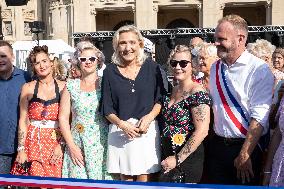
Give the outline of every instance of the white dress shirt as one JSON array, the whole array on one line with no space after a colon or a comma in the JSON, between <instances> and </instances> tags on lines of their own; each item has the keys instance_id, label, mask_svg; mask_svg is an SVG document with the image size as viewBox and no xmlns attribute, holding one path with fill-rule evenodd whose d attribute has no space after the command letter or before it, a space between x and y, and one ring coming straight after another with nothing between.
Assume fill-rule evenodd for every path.
<instances>
[{"instance_id":1,"label":"white dress shirt","mask_svg":"<svg viewBox=\"0 0 284 189\"><path fill-rule=\"evenodd\" d=\"M222 89L225 98L228 105L226 109L218 91L216 80L216 70L218 63L218 61L212 65L210 75L210 90L213 100L214 122L214 130L217 135L229 138L245 138L245 134L238 129L232 120L236 120L244 126L245 130L248 130L249 124L252 118L259 122L264 129L262 134L265 134L268 130L268 126L267 122L272 99L272 95L274 80L273 75L268 66L265 62L246 51L245 50L233 65L229 66L220 60L218 70L218 74L222 81L220 82L219 89ZM235 104L236 103L240 105L239 111L237 111ZM235 103L230 97L230 93L235 99ZM223 69L223 76L222 78L221 66ZM232 119L232 115L235 116L236 119ZM240 108L243 114L240 113ZM229 90L230 92L225 92Z\"/></svg>"}]
</instances>

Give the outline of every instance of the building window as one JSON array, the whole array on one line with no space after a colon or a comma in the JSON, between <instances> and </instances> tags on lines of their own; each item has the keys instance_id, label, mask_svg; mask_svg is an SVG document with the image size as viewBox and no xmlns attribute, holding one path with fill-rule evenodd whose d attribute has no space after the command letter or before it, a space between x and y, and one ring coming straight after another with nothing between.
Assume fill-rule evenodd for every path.
<instances>
[{"instance_id":1,"label":"building window","mask_svg":"<svg viewBox=\"0 0 284 189\"><path fill-rule=\"evenodd\" d=\"M32 34L30 26L30 22L24 22L24 34L27 36L31 36Z\"/></svg>"},{"instance_id":2,"label":"building window","mask_svg":"<svg viewBox=\"0 0 284 189\"><path fill-rule=\"evenodd\" d=\"M12 25L11 21L5 21L4 24L5 28L4 29L4 34L7 35L12 35L13 34Z\"/></svg>"}]
</instances>

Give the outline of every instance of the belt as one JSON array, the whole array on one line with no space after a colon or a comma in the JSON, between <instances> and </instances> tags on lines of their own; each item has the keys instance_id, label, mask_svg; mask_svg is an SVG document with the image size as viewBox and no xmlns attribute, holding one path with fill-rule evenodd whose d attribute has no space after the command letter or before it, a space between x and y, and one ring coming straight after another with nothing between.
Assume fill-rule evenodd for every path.
<instances>
[{"instance_id":1,"label":"belt","mask_svg":"<svg viewBox=\"0 0 284 189\"><path fill-rule=\"evenodd\" d=\"M37 138L39 147L40 155L42 155L42 149L40 133L42 128L58 128L59 124L58 125L58 121L48 120L36 120L30 119L30 125L34 126L35 128L34 127L31 134L31 138L33 138L37 127L38 129L38 130L36 134L37 134ZM41 162L42 160L42 156L40 156Z\"/></svg>"},{"instance_id":2,"label":"belt","mask_svg":"<svg viewBox=\"0 0 284 189\"><path fill-rule=\"evenodd\" d=\"M58 121L48 120L35 120L31 119L30 122L31 125L36 127L39 128L58 128L59 124L58 125Z\"/></svg>"},{"instance_id":3,"label":"belt","mask_svg":"<svg viewBox=\"0 0 284 189\"><path fill-rule=\"evenodd\" d=\"M215 140L221 142L222 142L226 145L242 145L244 143L245 139L246 138L228 138L220 136L219 136L215 134L214 137Z\"/></svg>"}]
</instances>

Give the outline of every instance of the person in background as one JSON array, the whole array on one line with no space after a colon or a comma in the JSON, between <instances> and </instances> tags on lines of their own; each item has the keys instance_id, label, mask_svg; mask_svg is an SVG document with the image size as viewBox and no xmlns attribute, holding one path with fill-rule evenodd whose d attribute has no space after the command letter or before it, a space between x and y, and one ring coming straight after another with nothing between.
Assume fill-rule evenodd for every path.
<instances>
[{"instance_id":1,"label":"person in background","mask_svg":"<svg viewBox=\"0 0 284 189\"><path fill-rule=\"evenodd\" d=\"M199 51L197 58L200 65L200 70L204 75L202 79L202 83L205 89L209 92L210 84L210 72L212 64L219 59L217 55L217 49L215 45L210 43L203 43ZM210 177L210 175L208 175L208 162L210 158L208 154L210 141L214 135L213 127L214 119L213 110L211 106L210 108L210 121L208 134L204 140L203 145L204 143L204 155L203 174L201 183L202 182L208 182L208 177Z\"/></svg>"},{"instance_id":2,"label":"person in background","mask_svg":"<svg viewBox=\"0 0 284 189\"><path fill-rule=\"evenodd\" d=\"M107 146L108 128L104 117L99 114L98 109L101 96L101 80L97 73L100 67L104 62L105 58L102 52L96 48L93 44L89 43L74 52L75 57L78 61L78 67L80 68L81 76L80 78L72 79L68 80L66 86L63 91L60 109L59 118L60 127L63 136L67 144L63 162L62 175L63 178L72 178L104 180L110 180L112 179L111 175L107 173L106 163L107 153ZM72 119L70 124L70 115Z\"/></svg>"},{"instance_id":3,"label":"person in background","mask_svg":"<svg viewBox=\"0 0 284 189\"><path fill-rule=\"evenodd\" d=\"M70 64L70 68L68 70L68 77L69 79L73 79L80 78L81 77L81 73L79 68L78 65L79 65L78 62L74 56L73 56L69 59L68 60Z\"/></svg>"},{"instance_id":4,"label":"person in background","mask_svg":"<svg viewBox=\"0 0 284 189\"><path fill-rule=\"evenodd\" d=\"M33 72L37 79L24 85L21 92L20 103L20 116L18 134L18 145L16 163L23 164L26 162L31 162L31 166L27 174L33 176L54 177L61 177L63 146L61 146L61 134L58 126L58 115L61 92L65 85L65 82L58 80L54 78L54 63L49 59L48 48L47 46L35 46L29 54L29 58ZM14 166L12 170L12 174L18 174L18 166Z\"/></svg>"},{"instance_id":5,"label":"person in background","mask_svg":"<svg viewBox=\"0 0 284 189\"><path fill-rule=\"evenodd\" d=\"M18 67L13 66L13 62L15 58L13 52L12 46L6 41L0 40L0 105L1 103L0 117L0 174L9 174L11 169L12 163L16 156L17 146L17 129L19 117L19 101L21 89L23 85L31 80L29 73L17 68Z\"/></svg>"},{"instance_id":6,"label":"person in background","mask_svg":"<svg viewBox=\"0 0 284 189\"><path fill-rule=\"evenodd\" d=\"M273 67L273 72L275 79L275 83L273 99L270 114L270 121L269 121L271 128L275 128L277 125L277 121L275 118L277 111L279 108L280 102L282 98L283 94L281 87L283 85L284 81L284 74L282 68L283 70L284 62L284 49L282 48L277 48L273 53L272 57Z\"/></svg>"},{"instance_id":7,"label":"person in background","mask_svg":"<svg viewBox=\"0 0 284 189\"><path fill-rule=\"evenodd\" d=\"M192 76L191 53L189 48L183 45L177 45L174 50L170 53L169 62L174 75L175 79L179 81L177 86L175 86L171 94L163 96L162 103L161 117L162 121L161 128L162 164L163 169L167 172L171 170L177 166L177 161L185 175L185 183L199 183L202 175L204 156L204 151L202 142L208 133L210 117L210 112L211 98L202 85L197 83L192 80Z\"/></svg>"},{"instance_id":8,"label":"person in background","mask_svg":"<svg viewBox=\"0 0 284 189\"><path fill-rule=\"evenodd\" d=\"M284 72L283 74L284 68L284 49L282 48L279 48L275 49L275 50L272 55L272 61L274 70L272 71L274 75L276 80L275 85L276 86L280 80L284 80Z\"/></svg>"},{"instance_id":9,"label":"person in background","mask_svg":"<svg viewBox=\"0 0 284 189\"><path fill-rule=\"evenodd\" d=\"M264 174L263 181L263 185L268 185L274 187L283 187L284 185L284 167L283 163L284 155L284 142L283 138L284 126L284 98L282 97L278 111L276 117L278 124L278 125L274 130L270 143L267 156L263 174Z\"/></svg>"},{"instance_id":10,"label":"person in background","mask_svg":"<svg viewBox=\"0 0 284 189\"><path fill-rule=\"evenodd\" d=\"M267 63L251 54L247 51L245 46L248 35L248 27L246 21L238 15L227 15L218 21L217 27L215 31L215 44L217 48L217 54L220 59L212 65L210 75L210 93L213 99L214 123L214 135L209 145L209 151L208 172L210 183L219 184L258 185L260 181L262 158L262 143L269 129L267 122L272 98L272 94L274 79L273 75Z\"/></svg>"},{"instance_id":11,"label":"person in background","mask_svg":"<svg viewBox=\"0 0 284 189\"><path fill-rule=\"evenodd\" d=\"M209 91L210 77L210 70L213 63L219 59L217 55L217 49L215 45L210 43L203 43L199 51L197 58L200 65L200 70L204 75L202 79L204 87Z\"/></svg>"},{"instance_id":12,"label":"person in background","mask_svg":"<svg viewBox=\"0 0 284 189\"><path fill-rule=\"evenodd\" d=\"M190 42L189 46L191 50L196 48L197 47L198 48L201 44L202 46L203 41L204 42L202 38L198 37L193 37L190 41Z\"/></svg>"},{"instance_id":13,"label":"person in background","mask_svg":"<svg viewBox=\"0 0 284 189\"><path fill-rule=\"evenodd\" d=\"M195 82L202 83L203 78L204 74L200 71L200 65L199 61L197 57L198 57L199 51L204 42L200 37L195 37L190 40L189 48L190 46L192 57L192 76Z\"/></svg>"},{"instance_id":14,"label":"person in background","mask_svg":"<svg viewBox=\"0 0 284 189\"><path fill-rule=\"evenodd\" d=\"M112 64L108 65L104 72L102 87L102 100L101 113L110 121L108 143L108 172L120 174L121 180L132 181L138 181L145 182L153 180L153 174L159 172L161 167L160 162L160 147L159 128L155 117L159 114L161 107L159 102L163 91L163 83L159 65L144 55L144 40L139 30L134 26L130 25L126 25L117 30L113 38L113 43L114 53L112 57Z\"/></svg>"},{"instance_id":15,"label":"person in background","mask_svg":"<svg viewBox=\"0 0 284 189\"><path fill-rule=\"evenodd\" d=\"M276 47L269 42L269 41L262 39L258 39L253 43L248 43L246 49L247 47L248 52L249 52L259 58L260 58L266 62L272 70L273 71L272 59L272 55Z\"/></svg>"},{"instance_id":16,"label":"person in background","mask_svg":"<svg viewBox=\"0 0 284 189\"><path fill-rule=\"evenodd\" d=\"M61 81L66 81L68 73L67 74L67 69L64 64L65 64L63 60L61 60L57 57L54 57L52 61L54 65L54 68L53 77Z\"/></svg>"}]
</instances>

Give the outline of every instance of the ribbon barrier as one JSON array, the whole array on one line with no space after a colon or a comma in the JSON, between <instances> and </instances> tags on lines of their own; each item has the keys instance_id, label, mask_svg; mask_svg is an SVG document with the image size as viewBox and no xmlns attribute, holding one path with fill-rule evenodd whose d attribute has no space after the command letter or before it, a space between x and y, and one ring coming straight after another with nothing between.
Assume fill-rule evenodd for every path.
<instances>
[{"instance_id":1,"label":"ribbon barrier","mask_svg":"<svg viewBox=\"0 0 284 189\"><path fill-rule=\"evenodd\" d=\"M259 186L246 186L220 185L198 184L175 184L169 183L151 182L147 183L137 182L132 182L114 181L83 179L73 179L59 178L43 177L27 176L5 175L0 175L0 185L24 186L29 187L63 188L70 189L80 188L85 189L134 189L132 188L139 189L183 189L188 188L197 189L201 188L212 189L254 189L252 188L258 189L273 188L275 187Z\"/></svg>"}]
</instances>

